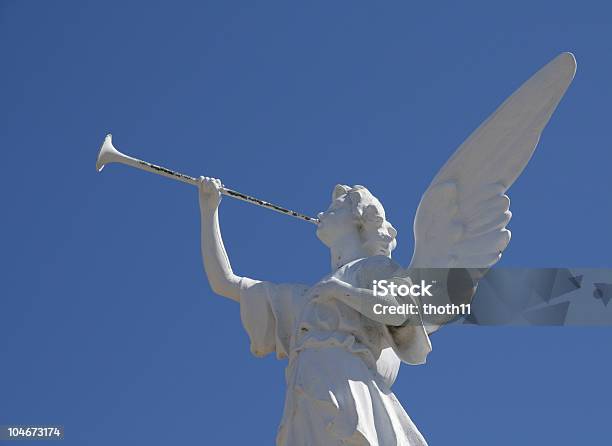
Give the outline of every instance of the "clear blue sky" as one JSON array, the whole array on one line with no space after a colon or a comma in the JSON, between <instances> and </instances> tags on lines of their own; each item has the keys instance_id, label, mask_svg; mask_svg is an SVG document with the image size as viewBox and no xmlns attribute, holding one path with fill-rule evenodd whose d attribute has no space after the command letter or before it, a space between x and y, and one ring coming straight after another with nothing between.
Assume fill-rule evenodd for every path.
<instances>
[{"instance_id":1,"label":"clear blue sky","mask_svg":"<svg viewBox=\"0 0 612 446\"><path fill-rule=\"evenodd\" d=\"M513 239L501 264L511 266L612 267L610 105L612 101L612 8L603 2L435 2L366 2L358 1L56 2L0 1L2 175L0 181L2 209L0 327L0 424L63 424L70 445L272 444L281 415L284 394L283 361L252 358L235 303L213 295L203 275L199 247L199 217L196 189L118 165L95 174L95 156L106 132L111 131L119 150L196 175L218 176L230 187L313 214L326 208L334 183L364 184L380 197L400 235L395 258L406 265L412 250L411 219L422 192L449 155L497 105L536 70L562 51L574 51L579 64L576 79L547 128L532 162L511 190ZM436 333L428 365L402 368L394 390L431 445L603 444L610 439L611 328L499 328L457 327ZM236 272L256 278L313 283L328 271L328 253L315 237L314 226L225 198L221 212L225 240Z\"/></svg>"}]
</instances>

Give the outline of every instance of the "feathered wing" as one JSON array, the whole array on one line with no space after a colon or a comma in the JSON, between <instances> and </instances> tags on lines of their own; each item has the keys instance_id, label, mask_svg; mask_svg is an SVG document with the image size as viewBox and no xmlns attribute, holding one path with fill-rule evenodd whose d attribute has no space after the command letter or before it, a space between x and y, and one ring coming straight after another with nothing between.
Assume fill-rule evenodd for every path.
<instances>
[{"instance_id":1,"label":"feathered wing","mask_svg":"<svg viewBox=\"0 0 612 446\"><path fill-rule=\"evenodd\" d=\"M511 217L508 196L504 194L521 173L532 156L543 130L574 77L576 66L574 56L570 53L563 53L541 69L504 102L457 150L436 176L422 197L416 213L414 224L415 246L410 269L421 268L489 268L499 260L510 239L510 232L506 227ZM436 326L427 331L435 331Z\"/></svg>"},{"instance_id":2,"label":"feathered wing","mask_svg":"<svg viewBox=\"0 0 612 446\"><path fill-rule=\"evenodd\" d=\"M410 267L465 267L488 268L497 262L510 239L506 225L510 219L509 200L505 193L521 173L532 156L543 130L574 76L576 65L572 54L564 52L540 70L511 96L461 145L436 176L424 194L418 207L414 224L415 248Z\"/></svg>"}]
</instances>

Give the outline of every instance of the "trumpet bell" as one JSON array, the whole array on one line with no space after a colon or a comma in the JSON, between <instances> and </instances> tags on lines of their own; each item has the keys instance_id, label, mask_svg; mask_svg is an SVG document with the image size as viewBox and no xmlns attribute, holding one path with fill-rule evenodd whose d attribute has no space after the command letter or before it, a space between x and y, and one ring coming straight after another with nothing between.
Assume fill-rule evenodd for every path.
<instances>
[{"instance_id":1,"label":"trumpet bell","mask_svg":"<svg viewBox=\"0 0 612 446\"><path fill-rule=\"evenodd\" d=\"M119 151L115 149L112 143L112 134L107 134L99 152L96 164L96 169L99 173L103 169L105 165L119 160L124 156Z\"/></svg>"}]
</instances>

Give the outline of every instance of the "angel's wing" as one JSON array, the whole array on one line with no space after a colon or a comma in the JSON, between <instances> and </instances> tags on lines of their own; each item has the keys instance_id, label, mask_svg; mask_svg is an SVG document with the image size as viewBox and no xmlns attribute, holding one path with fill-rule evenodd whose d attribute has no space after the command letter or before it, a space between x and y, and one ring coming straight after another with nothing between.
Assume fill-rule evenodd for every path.
<instances>
[{"instance_id":1,"label":"angel's wing","mask_svg":"<svg viewBox=\"0 0 612 446\"><path fill-rule=\"evenodd\" d=\"M424 194L418 207L414 224L415 246L410 268L489 268L499 260L510 239L510 232L505 228L511 217L509 209L509 198L504 194L521 173L532 156L543 130L572 80L576 69L575 57L570 53L563 53L541 69L502 104L456 151L436 176Z\"/></svg>"},{"instance_id":2,"label":"angel's wing","mask_svg":"<svg viewBox=\"0 0 612 446\"><path fill-rule=\"evenodd\" d=\"M470 303L478 281L486 270L495 264L510 241L510 232L506 227L511 217L508 197L504 194L521 173L532 156L543 130L574 77L576 66L572 53L563 53L547 64L505 101L457 150L436 176L424 194L418 207L414 223L415 247L411 264L405 274L412 278L440 284L441 291L426 301L435 305ZM457 316L432 315L422 318L428 334L434 331Z\"/></svg>"}]
</instances>

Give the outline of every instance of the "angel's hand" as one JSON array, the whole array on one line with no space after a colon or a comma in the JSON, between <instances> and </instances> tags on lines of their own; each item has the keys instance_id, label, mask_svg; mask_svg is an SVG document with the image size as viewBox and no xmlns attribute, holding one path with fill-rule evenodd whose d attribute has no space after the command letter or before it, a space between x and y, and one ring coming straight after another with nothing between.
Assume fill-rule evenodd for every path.
<instances>
[{"instance_id":1,"label":"angel's hand","mask_svg":"<svg viewBox=\"0 0 612 446\"><path fill-rule=\"evenodd\" d=\"M213 210L217 208L221 199L221 192L222 184L219 179L206 177L200 177L198 186L199 192L199 200L201 209Z\"/></svg>"}]
</instances>

